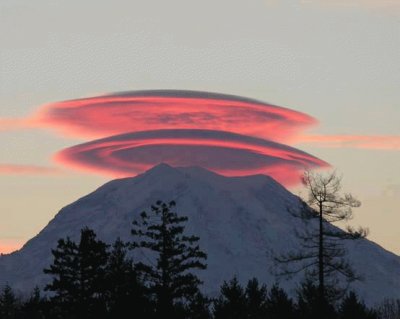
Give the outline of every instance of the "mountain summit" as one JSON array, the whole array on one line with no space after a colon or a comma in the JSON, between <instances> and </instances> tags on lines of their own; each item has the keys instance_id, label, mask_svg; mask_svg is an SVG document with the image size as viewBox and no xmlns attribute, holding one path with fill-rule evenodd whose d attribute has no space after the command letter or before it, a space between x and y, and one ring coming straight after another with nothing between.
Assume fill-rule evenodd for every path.
<instances>
[{"instance_id":1,"label":"mountain summit","mask_svg":"<svg viewBox=\"0 0 400 319\"><path fill-rule=\"evenodd\" d=\"M115 180L107 183L92 193L63 208L38 235L27 242L20 251L0 257L0 284L9 283L13 288L26 292L31 290L36 285L43 286L51 278L42 272L52 261L51 249L55 247L58 239L68 236L77 241L81 228L87 226L95 230L101 240L112 243L118 236L125 240L131 239L130 233L132 220L158 200L168 201L176 200L178 213L189 217L186 229L189 234L199 235L201 248L208 253L208 269L200 273L206 292L213 294L217 292L222 282L236 275L240 281L246 281L255 276L261 281L271 285L277 281L270 270L273 263L268 251L283 252L294 249L300 245L293 230L302 226L302 222L287 211L289 207L296 209L299 205L299 199L270 177L263 175L257 175L241 177L225 177L198 167L174 168L165 164L161 164L136 177ZM349 258L355 269L364 277L364 281L355 283L351 286L370 304L381 301L384 297L399 297L400 285L400 257L367 240L350 241L347 246ZM300 278L295 278L291 281L280 281L281 286L293 292Z\"/></svg>"}]
</instances>

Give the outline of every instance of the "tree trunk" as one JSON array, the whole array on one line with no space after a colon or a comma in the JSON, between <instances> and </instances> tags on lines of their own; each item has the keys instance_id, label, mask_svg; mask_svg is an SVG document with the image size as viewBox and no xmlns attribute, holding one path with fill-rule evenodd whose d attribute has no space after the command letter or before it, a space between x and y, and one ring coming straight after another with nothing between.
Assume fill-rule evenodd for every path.
<instances>
[{"instance_id":1,"label":"tree trunk","mask_svg":"<svg viewBox=\"0 0 400 319\"><path fill-rule=\"evenodd\" d=\"M325 295L324 276L324 268L323 251L324 253L323 244L324 246L323 237L323 212L322 203L320 203L319 206L319 250L318 257L319 277L319 284L318 288L319 292L319 296L321 299L321 301L324 300Z\"/></svg>"}]
</instances>

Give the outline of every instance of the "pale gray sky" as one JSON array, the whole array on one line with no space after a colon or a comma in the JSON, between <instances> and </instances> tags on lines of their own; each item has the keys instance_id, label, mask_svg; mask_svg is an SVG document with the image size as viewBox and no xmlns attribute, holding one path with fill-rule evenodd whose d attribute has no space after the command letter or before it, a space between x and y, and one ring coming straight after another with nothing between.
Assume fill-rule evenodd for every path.
<instances>
[{"instance_id":1,"label":"pale gray sky","mask_svg":"<svg viewBox=\"0 0 400 319\"><path fill-rule=\"evenodd\" d=\"M241 1L232 0L110 1L0 0L0 118L24 117L35 111L38 106L51 102L113 92L143 89L188 89L235 94L258 99L304 112L318 118L320 125L307 133L341 135L400 135L400 6L398 1L367 0ZM363 206L357 210L354 222L371 228L370 238L400 254L399 207L400 189L400 149L385 150L317 147L311 144L300 144L296 146L329 162L344 175L344 187L362 199ZM23 242L39 232L62 206L100 186L106 178L76 173L52 176L0 175L0 247ZM30 130L4 130L0 130L0 164L52 165L51 155L60 149L76 144L77 140L67 139L48 131Z\"/></svg>"}]
</instances>

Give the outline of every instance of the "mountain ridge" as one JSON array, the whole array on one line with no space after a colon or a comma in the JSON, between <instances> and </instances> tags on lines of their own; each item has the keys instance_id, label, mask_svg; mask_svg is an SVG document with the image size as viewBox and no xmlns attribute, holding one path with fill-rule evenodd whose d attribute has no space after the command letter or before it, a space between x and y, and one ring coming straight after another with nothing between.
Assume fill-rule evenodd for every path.
<instances>
[{"instance_id":1,"label":"mountain ridge","mask_svg":"<svg viewBox=\"0 0 400 319\"><path fill-rule=\"evenodd\" d=\"M226 177L198 167L183 167L174 168L166 164L160 164L146 172L135 177L118 179L106 183L87 195L64 207L60 211L39 234L27 242L19 251L0 257L0 284L8 283L13 287L21 291L27 291L36 285L43 286L50 278L41 272L51 261L50 249L55 247L58 239L68 236L77 241L81 227L87 226L95 230L101 240L111 243L119 236L124 240L130 240L130 226L133 219L157 200L176 200L178 213L189 217L187 232L199 236L201 248L208 253L208 270L199 274L203 280L205 292L216 294L222 281L231 279L236 274L241 281L245 281L254 276L270 285L278 280L268 271L272 266L272 259L266 252L271 249L281 252L298 247L298 241L294 235L293 229L299 226L299 221L288 212L288 207L299 207L299 198L288 191L271 177L263 175L232 177ZM399 297L400 285L400 257L367 240L348 243L349 256L355 267L365 273L366 281L354 284L354 287L369 304L376 302L385 297ZM294 278L293 281L280 281L281 285L293 293L300 278Z\"/></svg>"}]
</instances>

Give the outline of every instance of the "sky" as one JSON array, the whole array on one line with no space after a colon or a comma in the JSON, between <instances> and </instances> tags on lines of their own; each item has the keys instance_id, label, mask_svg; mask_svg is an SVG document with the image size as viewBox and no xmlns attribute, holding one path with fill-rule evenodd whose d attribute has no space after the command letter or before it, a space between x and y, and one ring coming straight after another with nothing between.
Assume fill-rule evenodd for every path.
<instances>
[{"instance_id":1,"label":"sky","mask_svg":"<svg viewBox=\"0 0 400 319\"><path fill-rule=\"evenodd\" d=\"M0 252L6 253L20 247L43 228L62 207L95 189L112 178L139 172L154 164L154 154L159 154L161 140L166 159L171 161L174 154L180 154L177 164L193 161L193 149L208 155L194 163L228 175L267 171L297 194L304 193L292 180L304 163L313 167L325 167L328 163L343 176L343 187L361 200L362 206L356 210L351 224L370 228L369 239L400 255L400 199L400 2L386 0L321 0L285 1L261 0L243 1L229 0L113 1L1 0L0 7ZM159 108L148 108L158 103L175 114L173 122L170 117L159 117ZM235 112L221 113L225 101L236 106ZM177 101L193 106L190 112L173 107ZM199 93L188 95L187 90L220 93L216 96ZM235 158L222 171L221 158ZM129 116L124 118L121 104L130 105ZM271 124L265 130L260 118ZM119 168L110 172L110 163Z\"/></svg>"}]
</instances>

